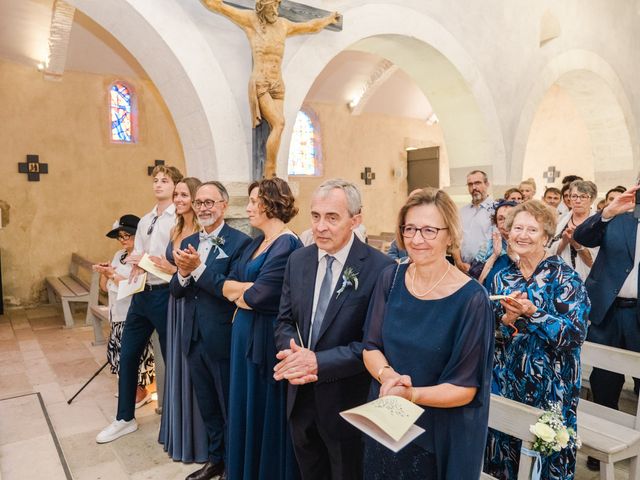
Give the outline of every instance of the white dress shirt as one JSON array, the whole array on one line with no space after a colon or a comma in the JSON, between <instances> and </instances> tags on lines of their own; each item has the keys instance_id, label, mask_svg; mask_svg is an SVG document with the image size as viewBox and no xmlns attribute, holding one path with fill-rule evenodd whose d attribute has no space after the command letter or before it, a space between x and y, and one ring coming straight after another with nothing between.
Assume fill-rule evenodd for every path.
<instances>
[{"instance_id":1,"label":"white dress shirt","mask_svg":"<svg viewBox=\"0 0 640 480\"><path fill-rule=\"evenodd\" d=\"M461 257L464 262L469 263L474 259L480 250L492 237L493 226L491 219L494 212L493 201L492 197L487 197L484 201L477 206L470 204L466 205L460 209L460 213L463 232L463 237L461 247Z\"/></svg>"},{"instance_id":2,"label":"white dress shirt","mask_svg":"<svg viewBox=\"0 0 640 480\"><path fill-rule=\"evenodd\" d=\"M125 321L132 300L132 296L128 296L119 300L117 299L118 293L118 284L111 279L108 279L106 286L107 286L109 310L110 314L110 321L116 323ZM132 265L128 263L123 264L120 260L126 253L126 249L120 249L115 253L111 263L111 265L114 269L116 274L125 278L126 279L121 281L127 281L132 269Z\"/></svg>"},{"instance_id":3,"label":"white dress shirt","mask_svg":"<svg viewBox=\"0 0 640 480\"><path fill-rule=\"evenodd\" d=\"M640 260L640 222L638 222L636 236L636 240L633 267L622 286L617 296L623 298L629 298L638 299L638 267ZM611 219L606 220L602 219L603 222L609 222Z\"/></svg>"},{"instance_id":4,"label":"white dress shirt","mask_svg":"<svg viewBox=\"0 0 640 480\"><path fill-rule=\"evenodd\" d=\"M178 281L183 287L189 284L191 278L197 281L205 270L206 268L206 262L210 253L214 248L212 242L207 240L208 241L200 241L197 249L201 263L196 269L194 269L188 277L183 277L178 272ZM208 235L219 236L220 233L225 224L224 220L220 226ZM216 258L226 255L221 246L218 250L218 254ZM203 229L202 233L206 233Z\"/></svg>"},{"instance_id":5,"label":"white dress shirt","mask_svg":"<svg viewBox=\"0 0 640 480\"><path fill-rule=\"evenodd\" d=\"M321 249L318 249L318 260L319 262L316 276L313 301L313 305L311 317L312 322L314 319L322 283L326 270L326 256L329 255L333 256L335 259L332 265L332 273L331 292L334 291L346 262L354 240L354 235L353 233L348 243L339 251L332 255Z\"/></svg>"},{"instance_id":6,"label":"white dress shirt","mask_svg":"<svg viewBox=\"0 0 640 480\"><path fill-rule=\"evenodd\" d=\"M157 205L139 221L135 237L134 249L134 253L141 255L145 253L151 256L164 256L169 243L171 230L175 226L176 220L176 211L175 206L172 202L160 215L157 214L158 210ZM153 285L168 283L163 280L148 272L146 283ZM153 222L153 229L150 235L148 232Z\"/></svg>"}]
</instances>

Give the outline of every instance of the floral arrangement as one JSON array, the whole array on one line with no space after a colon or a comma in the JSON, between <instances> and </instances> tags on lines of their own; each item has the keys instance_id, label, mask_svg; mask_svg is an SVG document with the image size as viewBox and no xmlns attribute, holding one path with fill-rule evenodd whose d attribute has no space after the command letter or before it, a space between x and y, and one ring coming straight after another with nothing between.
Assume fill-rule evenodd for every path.
<instances>
[{"instance_id":1,"label":"floral arrangement","mask_svg":"<svg viewBox=\"0 0 640 480\"><path fill-rule=\"evenodd\" d=\"M346 267L343 272L342 277L342 283L340 288L337 292L336 298L338 298L343 291L349 286L352 286L356 291L358 288L358 273L354 271L353 267Z\"/></svg>"},{"instance_id":2,"label":"floral arrangement","mask_svg":"<svg viewBox=\"0 0 640 480\"><path fill-rule=\"evenodd\" d=\"M550 408L541 415L536 423L530 426L530 432L537 436L533 446L534 450L546 456L560 451L564 448L575 445L579 449L581 445L581 440L574 429L566 427L562 413L561 402L550 404Z\"/></svg>"},{"instance_id":3,"label":"floral arrangement","mask_svg":"<svg viewBox=\"0 0 640 480\"><path fill-rule=\"evenodd\" d=\"M225 244L225 240L224 237L218 236L214 236L209 238L213 246L216 247L221 247Z\"/></svg>"}]
</instances>

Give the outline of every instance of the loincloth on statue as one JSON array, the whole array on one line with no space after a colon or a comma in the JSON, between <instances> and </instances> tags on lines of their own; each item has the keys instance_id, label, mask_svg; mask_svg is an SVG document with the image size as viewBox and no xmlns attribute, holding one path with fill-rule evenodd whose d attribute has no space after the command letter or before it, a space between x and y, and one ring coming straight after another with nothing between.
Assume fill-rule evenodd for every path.
<instances>
[{"instance_id":1,"label":"loincloth on statue","mask_svg":"<svg viewBox=\"0 0 640 480\"><path fill-rule=\"evenodd\" d=\"M258 80L249 82L249 98L254 128L261 123L262 119L259 103L259 98L268 93L275 100L280 100L284 99L285 90L283 82L279 80L274 81L262 80Z\"/></svg>"}]
</instances>

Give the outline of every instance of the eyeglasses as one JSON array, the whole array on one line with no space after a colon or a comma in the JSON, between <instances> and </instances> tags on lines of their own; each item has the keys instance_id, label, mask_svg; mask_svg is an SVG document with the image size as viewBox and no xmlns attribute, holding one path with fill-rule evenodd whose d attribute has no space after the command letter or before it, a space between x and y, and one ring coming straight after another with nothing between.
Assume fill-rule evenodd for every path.
<instances>
[{"instance_id":1,"label":"eyeglasses","mask_svg":"<svg viewBox=\"0 0 640 480\"><path fill-rule=\"evenodd\" d=\"M117 239L120 241L126 241L130 239L132 235L127 233L121 232L120 234L119 232Z\"/></svg>"},{"instance_id":2,"label":"eyeglasses","mask_svg":"<svg viewBox=\"0 0 640 480\"><path fill-rule=\"evenodd\" d=\"M153 219L147 231L147 235L151 235L154 229L154 227L159 217L156 215Z\"/></svg>"},{"instance_id":3,"label":"eyeglasses","mask_svg":"<svg viewBox=\"0 0 640 480\"><path fill-rule=\"evenodd\" d=\"M579 199L583 201L590 199L591 197L590 195L584 194L583 195L571 194L569 198L574 201Z\"/></svg>"},{"instance_id":4,"label":"eyeglasses","mask_svg":"<svg viewBox=\"0 0 640 480\"><path fill-rule=\"evenodd\" d=\"M406 238L414 238L419 231L423 239L428 240L432 240L436 238L439 232L439 231L448 229L447 227L441 228L428 226L420 227L420 228L413 225L402 225L400 228L402 236Z\"/></svg>"},{"instance_id":5,"label":"eyeglasses","mask_svg":"<svg viewBox=\"0 0 640 480\"><path fill-rule=\"evenodd\" d=\"M198 210L204 205L206 209L211 209L218 203L223 203L226 201L224 200L212 200L208 199L203 201L198 200L192 201L192 205L195 210Z\"/></svg>"}]
</instances>

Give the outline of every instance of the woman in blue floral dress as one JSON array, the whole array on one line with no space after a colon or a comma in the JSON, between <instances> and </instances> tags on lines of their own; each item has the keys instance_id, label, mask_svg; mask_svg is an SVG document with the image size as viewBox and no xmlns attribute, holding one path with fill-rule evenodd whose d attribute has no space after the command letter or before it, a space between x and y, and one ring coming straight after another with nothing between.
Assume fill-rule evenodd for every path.
<instances>
[{"instance_id":1,"label":"woman in blue floral dress","mask_svg":"<svg viewBox=\"0 0 640 480\"><path fill-rule=\"evenodd\" d=\"M512 298L493 302L497 325L495 358L492 391L509 399L546 410L553 404L560 403L566 426L576 430L576 414L581 381L580 350L586 335L590 303L584 286L578 274L558 256L547 257L544 245L554 235L556 222L554 214L539 201L532 200L514 208L507 220L510 247L520 261L500 271L494 279L492 294L507 295ZM499 432L490 429L485 456L485 472L502 479L517 479L521 441ZM576 447L571 444L560 451L542 458L542 479L573 479L575 471Z\"/></svg>"}]
</instances>

